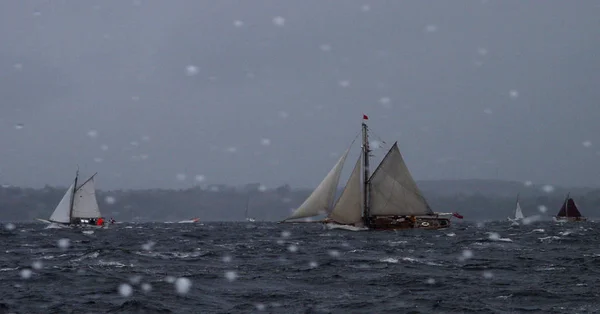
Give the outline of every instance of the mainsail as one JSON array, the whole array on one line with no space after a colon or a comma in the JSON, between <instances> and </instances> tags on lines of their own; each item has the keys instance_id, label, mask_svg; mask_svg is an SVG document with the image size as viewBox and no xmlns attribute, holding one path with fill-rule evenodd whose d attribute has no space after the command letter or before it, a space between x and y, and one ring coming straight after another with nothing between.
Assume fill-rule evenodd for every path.
<instances>
[{"instance_id":1,"label":"mainsail","mask_svg":"<svg viewBox=\"0 0 600 314\"><path fill-rule=\"evenodd\" d=\"M94 175L76 189L74 187L77 181L77 178L75 181L67 190L48 221L60 223L71 223L71 218L94 218L101 217L101 215L95 194Z\"/></svg>"},{"instance_id":2,"label":"mainsail","mask_svg":"<svg viewBox=\"0 0 600 314\"><path fill-rule=\"evenodd\" d=\"M76 190L74 199L73 200L73 208L71 218L94 218L101 217L101 215L95 194L94 175L86 181Z\"/></svg>"},{"instance_id":3,"label":"mainsail","mask_svg":"<svg viewBox=\"0 0 600 314\"><path fill-rule=\"evenodd\" d=\"M523 213L518 200L517 199L515 214L515 219L518 220L523 219L524 217Z\"/></svg>"},{"instance_id":4,"label":"mainsail","mask_svg":"<svg viewBox=\"0 0 600 314\"><path fill-rule=\"evenodd\" d=\"M417 186L409 171L395 142L369 180L371 188L370 195L370 216L403 215L412 215L416 216L425 215L433 215L433 212Z\"/></svg>"},{"instance_id":5,"label":"mainsail","mask_svg":"<svg viewBox=\"0 0 600 314\"><path fill-rule=\"evenodd\" d=\"M334 206L333 209L329 215L329 218L338 223L343 224L353 224L360 223L362 219L362 196L361 173L361 158L359 157L343 191L340 197Z\"/></svg>"},{"instance_id":6,"label":"mainsail","mask_svg":"<svg viewBox=\"0 0 600 314\"><path fill-rule=\"evenodd\" d=\"M573 199L567 196L567 198L563 204L558 214L557 213L557 217L582 217L582 216L577 207Z\"/></svg>"},{"instance_id":7,"label":"mainsail","mask_svg":"<svg viewBox=\"0 0 600 314\"><path fill-rule=\"evenodd\" d=\"M340 177L344 162L349 152L349 148L340 158L333 168L329 172L323 180L307 199L293 212L291 216L285 219L284 221L292 219L305 218L319 215L330 212L333 201Z\"/></svg>"}]
</instances>

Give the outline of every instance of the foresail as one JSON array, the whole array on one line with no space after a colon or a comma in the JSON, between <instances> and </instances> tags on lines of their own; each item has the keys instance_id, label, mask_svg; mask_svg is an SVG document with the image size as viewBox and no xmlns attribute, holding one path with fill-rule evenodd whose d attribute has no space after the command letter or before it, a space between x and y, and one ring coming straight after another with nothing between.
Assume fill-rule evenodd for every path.
<instances>
[{"instance_id":1,"label":"foresail","mask_svg":"<svg viewBox=\"0 0 600 314\"><path fill-rule=\"evenodd\" d=\"M293 212L291 216L285 219L285 220L311 217L330 212L331 207L339 181L344 162L348 154L349 148L340 158L338 161L323 180L307 199Z\"/></svg>"},{"instance_id":2,"label":"foresail","mask_svg":"<svg viewBox=\"0 0 600 314\"><path fill-rule=\"evenodd\" d=\"M524 217L523 212L522 214L522 210L519 203L517 202L515 213L515 219L523 219Z\"/></svg>"},{"instance_id":3,"label":"foresail","mask_svg":"<svg viewBox=\"0 0 600 314\"><path fill-rule=\"evenodd\" d=\"M354 224L362 221L362 197L361 174L361 158L359 157L343 191L340 197L333 208L329 216L333 220L338 223L345 224Z\"/></svg>"},{"instance_id":4,"label":"foresail","mask_svg":"<svg viewBox=\"0 0 600 314\"><path fill-rule=\"evenodd\" d=\"M55 209L49 220L53 222L64 223L70 223L70 205L73 189L73 184L72 184L68 189Z\"/></svg>"},{"instance_id":5,"label":"foresail","mask_svg":"<svg viewBox=\"0 0 600 314\"><path fill-rule=\"evenodd\" d=\"M572 198L568 198L563 204L558 214L557 213L557 217L580 217L582 216L577 207L573 199Z\"/></svg>"},{"instance_id":6,"label":"foresail","mask_svg":"<svg viewBox=\"0 0 600 314\"><path fill-rule=\"evenodd\" d=\"M72 217L77 218L92 218L101 217L101 215L95 194L95 190L94 177L91 177L82 185L76 190L74 199L73 208L73 212Z\"/></svg>"},{"instance_id":7,"label":"foresail","mask_svg":"<svg viewBox=\"0 0 600 314\"><path fill-rule=\"evenodd\" d=\"M396 142L391 148L371 177L369 182L371 186L370 199L370 215L431 215L433 212L417 186L406 165L399 150Z\"/></svg>"}]
</instances>

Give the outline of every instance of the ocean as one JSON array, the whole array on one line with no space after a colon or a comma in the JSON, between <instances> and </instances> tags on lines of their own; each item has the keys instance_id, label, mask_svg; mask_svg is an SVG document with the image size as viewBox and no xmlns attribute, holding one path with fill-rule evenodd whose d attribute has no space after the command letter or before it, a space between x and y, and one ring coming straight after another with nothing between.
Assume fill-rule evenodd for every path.
<instances>
[{"instance_id":1,"label":"ocean","mask_svg":"<svg viewBox=\"0 0 600 314\"><path fill-rule=\"evenodd\" d=\"M536 222L526 225L513 226L507 222L470 223L460 222L445 230L363 231L328 230L321 224L229 223L207 223L199 224L159 223L138 224L128 223L112 225L107 229L47 229L43 223L7 223L0 233L2 240L0 275L2 279L0 313L525 313L600 313L599 294L597 288L600 269L599 233L595 222L573 223Z\"/></svg>"}]
</instances>

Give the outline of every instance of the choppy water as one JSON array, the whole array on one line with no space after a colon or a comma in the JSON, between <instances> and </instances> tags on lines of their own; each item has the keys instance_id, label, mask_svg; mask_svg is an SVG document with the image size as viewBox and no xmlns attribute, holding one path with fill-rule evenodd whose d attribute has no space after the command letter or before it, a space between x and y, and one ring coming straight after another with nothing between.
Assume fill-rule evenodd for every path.
<instances>
[{"instance_id":1,"label":"choppy water","mask_svg":"<svg viewBox=\"0 0 600 314\"><path fill-rule=\"evenodd\" d=\"M0 312L11 313L384 313L512 313L516 312L559 313L596 313L600 311L598 285L600 260L599 235L596 223L562 224L542 222L514 228L504 221L484 225L456 224L450 229L441 231L357 232L324 229L322 225L302 224L296 225L267 223L147 224L118 224L106 230L87 231L47 229L41 224L16 224L16 229L0 231L2 242L0 265L1 291ZM185 292L185 279L173 282L181 277L188 278L192 286ZM131 285L131 294L127 296L128 288L122 284Z\"/></svg>"}]
</instances>

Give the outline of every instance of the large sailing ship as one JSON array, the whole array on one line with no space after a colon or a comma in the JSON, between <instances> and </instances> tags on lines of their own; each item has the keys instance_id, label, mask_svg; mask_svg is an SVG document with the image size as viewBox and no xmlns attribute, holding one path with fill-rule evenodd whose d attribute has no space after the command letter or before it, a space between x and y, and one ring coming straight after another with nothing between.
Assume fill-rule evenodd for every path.
<instances>
[{"instance_id":1,"label":"large sailing ship","mask_svg":"<svg viewBox=\"0 0 600 314\"><path fill-rule=\"evenodd\" d=\"M456 213L434 213L412 177L399 150L397 142L395 142L372 174L370 172L370 164L369 129L366 123L368 117L364 114L362 125L362 139L361 154L357 159L352 172L339 198L334 204L335 195L342 169L351 148L348 148L323 180L307 199L287 218L280 222L303 222L296 220L326 214L326 219L319 221L332 226L348 226L369 229L381 230L419 228L430 229L438 229L450 227L450 216L463 217Z\"/></svg>"},{"instance_id":2,"label":"large sailing ship","mask_svg":"<svg viewBox=\"0 0 600 314\"><path fill-rule=\"evenodd\" d=\"M107 225L101 215L95 193L95 187L94 180L95 174L78 186L79 170L77 170L74 181L65 193L63 197L48 220L42 219L38 219L39 221L56 224L60 226L95 227L104 227Z\"/></svg>"}]
</instances>

